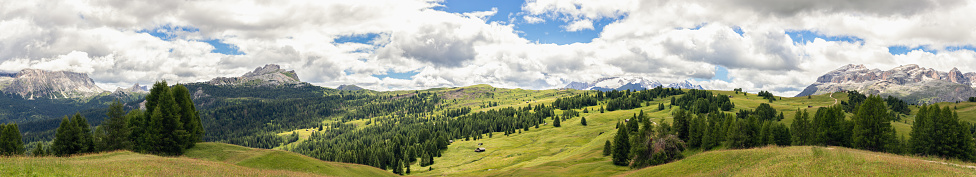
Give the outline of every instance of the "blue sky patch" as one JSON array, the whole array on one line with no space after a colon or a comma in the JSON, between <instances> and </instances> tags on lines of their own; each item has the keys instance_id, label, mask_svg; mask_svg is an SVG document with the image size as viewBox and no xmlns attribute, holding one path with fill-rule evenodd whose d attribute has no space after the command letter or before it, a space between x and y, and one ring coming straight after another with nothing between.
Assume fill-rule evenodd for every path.
<instances>
[{"instance_id":1,"label":"blue sky patch","mask_svg":"<svg viewBox=\"0 0 976 177\"><path fill-rule=\"evenodd\" d=\"M716 65L715 68L715 73L713 77L709 79L699 78L693 78L692 80L699 82L706 81L715 80L719 80L727 82L731 82L733 78L729 76L729 72L726 68L722 66Z\"/></svg>"},{"instance_id":2,"label":"blue sky patch","mask_svg":"<svg viewBox=\"0 0 976 177\"><path fill-rule=\"evenodd\" d=\"M573 32L567 31L562 27L567 25L572 22L565 22L561 20L548 20L545 22L534 24L516 24L515 29L520 31L519 36L531 41L546 44L558 44L587 43L598 37L603 30L605 26L623 17L609 19L605 18L603 19L593 20L593 30L586 29Z\"/></svg>"},{"instance_id":3,"label":"blue sky patch","mask_svg":"<svg viewBox=\"0 0 976 177\"><path fill-rule=\"evenodd\" d=\"M790 36L794 43L798 43L803 44L811 42L818 38L822 39L826 41L838 41L852 43L858 43L863 44L864 40L860 38L853 36L827 36L823 34L819 33L815 31L805 30L792 30L790 31L786 31L785 33Z\"/></svg>"},{"instance_id":4,"label":"blue sky patch","mask_svg":"<svg viewBox=\"0 0 976 177\"><path fill-rule=\"evenodd\" d=\"M200 30L197 28L185 26L180 26L164 25L151 29L144 29L135 32L140 33L146 33L163 40L168 41L178 37L178 34L183 33L192 33L197 32Z\"/></svg>"},{"instance_id":5,"label":"blue sky patch","mask_svg":"<svg viewBox=\"0 0 976 177\"><path fill-rule=\"evenodd\" d=\"M545 15L538 17L546 20L535 24L530 24L524 20L526 13L521 10L526 1L522 0L503 0L489 1L451 0L445 0L442 7L435 7L434 10L456 13L464 13L480 11L491 11L493 7L497 10L496 14L488 18L487 22L497 22L501 24L512 24L516 30L521 32L516 33L521 37L534 42L545 44L557 44L588 43L599 36L605 26L625 17L625 15L613 18L592 19L594 29L590 30L586 29L573 32L565 30L564 26L569 25L573 21L565 21L561 19L571 19L561 14L553 16Z\"/></svg>"},{"instance_id":6,"label":"blue sky patch","mask_svg":"<svg viewBox=\"0 0 976 177\"><path fill-rule=\"evenodd\" d=\"M353 43L372 44L372 41L376 39L375 38L379 37L379 33L368 33L364 34L360 34L346 35L336 37L333 41L335 43L348 43L352 42Z\"/></svg>"},{"instance_id":7,"label":"blue sky patch","mask_svg":"<svg viewBox=\"0 0 976 177\"><path fill-rule=\"evenodd\" d=\"M921 51L935 54L938 53L936 50L928 49L930 48L926 45L921 45L923 46L917 46L913 48L910 48L906 46L889 46L888 49L889 53L893 55L903 55L916 50L921 50Z\"/></svg>"},{"instance_id":8,"label":"blue sky patch","mask_svg":"<svg viewBox=\"0 0 976 177\"><path fill-rule=\"evenodd\" d=\"M380 75L371 75L374 77L381 79L386 78L390 78L407 80L411 80L413 76L419 74L419 71L409 71L401 73L394 72L393 70L388 70L386 74Z\"/></svg>"},{"instance_id":9,"label":"blue sky patch","mask_svg":"<svg viewBox=\"0 0 976 177\"><path fill-rule=\"evenodd\" d=\"M972 45L964 45L962 46L950 46L945 48L946 51L953 51L964 50L968 50L976 52L976 47L975 47Z\"/></svg>"},{"instance_id":10,"label":"blue sky patch","mask_svg":"<svg viewBox=\"0 0 976 177\"><path fill-rule=\"evenodd\" d=\"M742 27L737 26L733 26L732 29L735 33L739 34L741 38L744 34L744 31L740 28Z\"/></svg>"},{"instance_id":11,"label":"blue sky patch","mask_svg":"<svg viewBox=\"0 0 976 177\"><path fill-rule=\"evenodd\" d=\"M237 46L232 44L229 44L225 43L218 39L210 39L206 40L200 40L201 42L205 42L213 46L215 48L210 52L215 53L219 53L229 55L243 55L246 53L241 52Z\"/></svg>"}]
</instances>

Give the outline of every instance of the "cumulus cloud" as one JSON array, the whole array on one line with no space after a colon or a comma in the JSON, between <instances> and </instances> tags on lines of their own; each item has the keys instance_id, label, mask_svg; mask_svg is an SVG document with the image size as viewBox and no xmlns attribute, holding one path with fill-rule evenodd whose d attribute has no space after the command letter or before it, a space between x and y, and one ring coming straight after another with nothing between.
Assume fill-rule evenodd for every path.
<instances>
[{"instance_id":1,"label":"cumulus cloud","mask_svg":"<svg viewBox=\"0 0 976 177\"><path fill-rule=\"evenodd\" d=\"M884 69L904 64L916 64L941 70L956 67L964 71L976 71L976 52L968 50L942 51L946 46L976 45L976 21L968 19L976 14L976 4L972 0L922 1L791 0L787 1L751 0L716 1L694 0L612 1L590 0L527 0L507 23L487 21L500 10L453 13L435 10L442 2L434 0L286 1L144 1L96 0L92 1L6 1L0 10L0 71L15 71L26 68L87 72L100 85L128 86L134 83L146 84L163 79L173 82L196 82L218 77L238 76L265 64L275 63L296 71L303 80L319 85L332 87L344 84L355 84L378 90L412 89L489 84L500 87L537 89L556 88L574 81L589 81L608 76L641 76L668 83L693 79L710 89L744 88L751 91L768 90L780 95L794 95L824 73L852 62ZM520 24L556 23L560 31L581 32L602 29L592 42L560 45L535 43L520 36ZM829 41L822 39L796 43L785 31L811 31L827 36L852 36L864 40L860 42ZM212 52L215 48L203 40L217 40L237 47L244 55L228 55ZM888 46L929 46L939 53L915 51L900 55L889 54ZM713 80L716 65L728 68L731 81ZM381 78L373 76L410 71L418 73L409 79ZM376 36L365 41L335 43L337 38L350 36ZM169 34L173 37L158 38L146 32Z\"/></svg>"},{"instance_id":2,"label":"cumulus cloud","mask_svg":"<svg viewBox=\"0 0 976 177\"><path fill-rule=\"evenodd\" d=\"M588 30L592 30L594 29L592 20L586 19L582 19L584 20L578 20L570 23L570 24L563 26L563 28L567 31L576 32L574 31Z\"/></svg>"}]
</instances>

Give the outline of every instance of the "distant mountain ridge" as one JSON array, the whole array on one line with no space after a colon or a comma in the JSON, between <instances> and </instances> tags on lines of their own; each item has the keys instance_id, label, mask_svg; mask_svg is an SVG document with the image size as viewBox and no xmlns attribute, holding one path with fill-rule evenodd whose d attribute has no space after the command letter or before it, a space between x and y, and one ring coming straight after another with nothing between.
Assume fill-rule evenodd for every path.
<instances>
[{"instance_id":1,"label":"distant mountain ridge","mask_svg":"<svg viewBox=\"0 0 976 177\"><path fill-rule=\"evenodd\" d=\"M685 81L677 83L672 83L665 86L659 82L646 79L642 77L605 77L607 78L602 78L590 83L578 82L572 82L564 87L565 88L580 90L599 90L603 91L616 90L637 90L652 89L660 86L667 88L697 89L701 90L705 88L701 86L692 84L688 81Z\"/></svg>"},{"instance_id":2,"label":"distant mountain ridge","mask_svg":"<svg viewBox=\"0 0 976 177\"><path fill-rule=\"evenodd\" d=\"M904 65L885 71L878 69L870 69L862 65L848 64L818 77L817 81L809 86L796 96L802 96L822 94L841 91L856 91L867 94L889 95L901 98L913 103L926 103L945 102L964 101L971 97L976 96L973 85L976 80L976 72L963 73L955 67L947 72L939 71L929 68L920 67L915 64Z\"/></svg>"},{"instance_id":3,"label":"distant mountain ridge","mask_svg":"<svg viewBox=\"0 0 976 177\"><path fill-rule=\"evenodd\" d=\"M105 91L97 86L93 80L86 74L67 71L49 71L37 69L24 69L17 73L10 73L0 74L0 90L8 94L15 94L27 99L45 98L50 99L64 98L89 97L98 95Z\"/></svg>"},{"instance_id":4,"label":"distant mountain ridge","mask_svg":"<svg viewBox=\"0 0 976 177\"><path fill-rule=\"evenodd\" d=\"M274 86L288 84L299 84L303 82L298 77L294 70L282 70L279 65L273 64L268 64L264 66L256 68L255 70L247 73L239 77L217 77L205 83L213 85L254 86Z\"/></svg>"},{"instance_id":5,"label":"distant mountain ridge","mask_svg":"<svg viewBox=\"0 0 976 177\"><path fill-rule=\"evenodd\" d=\"M336 88L338 90L351 90L349 91L356 90L362 90L364 89L360 87L355 85L341 85Z\"/></svg>"}]
</instances>

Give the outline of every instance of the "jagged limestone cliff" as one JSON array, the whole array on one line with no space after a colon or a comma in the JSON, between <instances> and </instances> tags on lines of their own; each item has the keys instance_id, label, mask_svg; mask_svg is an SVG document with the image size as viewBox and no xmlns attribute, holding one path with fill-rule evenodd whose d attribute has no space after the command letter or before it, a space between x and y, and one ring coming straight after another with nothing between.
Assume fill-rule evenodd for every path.
<instances>
[{"instance_id":1,"label":"jagged limestone cliff","mask_svg":"<svg viewBox=\"0 0 976 177\"><path fill-rule=\"evenodd\" d=\"M976 91L972 88L973 82L976 78L976 73L970 72L965 74L954 68L948 72L943 72L928 68L924 68L914 64L901 66L885 71L878 69L869 69L862 65L856 65L850 64L837 69L819 77L816 82L804 89L798 96L824 94L833 92L854 90L867 94L875 94L895 96L906 100L912 103L926 103L943 102L964 101L971 97L976 96Z\"/></svg>"},{"instance_id":2,"label":"jagged limestone cliff","mask_svg":"<svg viewBox=\"0 0 976 177\"><path fill-rule=\"evenodd\" d=\"M85 74L66 71L48 71L36 69L26 69L14 74L4 74L0 75L0 89L5 93L19 95L26 99L46 98L50 99L61 98L67 98L88 97L98 95L106 91L96 86L94 81Z\"/></svg>"}]
</instances>

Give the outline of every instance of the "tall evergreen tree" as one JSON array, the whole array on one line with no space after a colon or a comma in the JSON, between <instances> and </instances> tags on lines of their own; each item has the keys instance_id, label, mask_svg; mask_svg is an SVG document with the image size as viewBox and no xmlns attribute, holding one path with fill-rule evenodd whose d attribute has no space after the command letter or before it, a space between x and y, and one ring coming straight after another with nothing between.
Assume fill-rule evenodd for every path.
<instances>
[{"instance_id":1,"label":"tall evergreen tree","mask_svg":"<svg viewBox=\"0 0 976 177\"><path fill-rule=\"evenodd\" d=\"M51 149L54 155L61 156L65 156L77 153L80 151L80 144L75 144L80 141L80 140L78 127L73 123L69 117L65 116L62 120L59 127L56 129L55 136L51 146Z\"/></svg>"},{"instance_id":2,"label":"tall evergreen tree","mask_svg":"<svg viewBox=\"0 0 976 177\"><path fill-rule=\"evenodd\" d=\"M794 121L791 125L792 144L797 146L810 145L811 143L811 138L812 130L811 124L809 120L809 113L804 110L802 114L798 109L794 117Z\"/></svg>"},{"instance_id":3,"label":"tall evergreen tree","mask_svg":"<svg viewBox=\"0 0 976 177\"><path fill-rule=\"evenodd\" d=\"M128 112L126 116L127 121L126 121L128 129L130 132L128 136L128 141L131 142L130 150L137 152L146 152L149 145L145 137L145 133L147 129L147 125L148 121L146 116L145 118L145 113L139 109L135 109Z\"/></svg>"},{"instance_id":4,"label":"tall evergreen tree","mask_svg":"<svg viewBox=\"0 0 976 177\"><path fill-rule=\"evenodd\" d=\"M181 84L178 84L172 88L172 94L177 105L179 106L180 118L182 126L188 134L184 147L191 148L198 142L202 141L202 137L204 132L199 116L191 97L189 90Z\"/></svg>"},{"instance_id":5,"label":"tall evergreen tree","mask_svg":"<svg viewBox=\"0 0 976 177\"><path fill-rule=\"evenodd\" d=\"M603 150L603 154L604 156L608 156L611 155L612 149L613 148L611 143L608 139L605 143L604 149Z\"/></svg>"},{"instance_id":6,"label":"tall evergreen tree","mask_svg":"<svg viewBox=\"0 0 976 177\"><path fill-rule=\"evenodd\" d=\"M889 137L895 134L887 132L892 130L887 113L887 108L884 102L880 96L869 96L859 107L853 119L854 121L853 136L852 138L854 147L874 151L887 151L886 147L894 137Z\"/></svg>"},{"instance_id":7,"label":"tall evergreen tree","mask_svg":"<svg viewBox=\"0 0 976 177\"><path fill-rule=\"evenodd\" d=\"M106 135L101 141L105 146L103 150L107 151L123 149L130 149L131 143L129 140L130 133L130 129L127 124L127 120L123 106L119 100L114 100L111 104L107 113L108 119L105 120L100 127L104 128Z\"/></svg>"},{"instance_id":8,"label":"tall evergreen tree","mask_svg":"<svg viewBox=\"0 0 976 177\"><path fill-rule=\"evenodd\" d=\"M554 127L558 127L562 126L560 124L560 119L557 117L559 116L555 117L553 124Z\"/></svg>"},{"instance_id":9,"label":"tall evergreen tree","mask_svg":"<svg viewBox=\"0 0 976 177\"><path fill-rule=\"evenodd\" d=\"M24 154L24 147L22 137L18 128L17 124L10 123L12 124L0 124L0 155L5 155L7 156Z\"/></svg>"},{"instance_id":10,"label":"tall evergreen tree","mask_svg":"<svg viewBox=\"0 0 976 177\"><path fill-rule=\"evenodd\" d=\"M587 126L587 123L585 117L582 117L581 119L581 123L583 126Z\"/></svg>"},{"instance_id":11,"label":"tall evergreen tree","mask_svg":"<svg viewBox=\"0 0 976 177\"><path fill-rule=\"evenodd\" d=\"M614 138L614 147L612 153L613 164L620 166L627 166L629 162L630 158L630 153L629 155L631 149L630 145L629 134L628 136L629 131L626 126L621 126L618 130Z\"/></svg>"},{"instance_id":12,"label":"tall evergreen tree","mask_svg":"<svg viewBox=\"0 0 976 177\"><path fill-rule=\"evenodd\" d=\"M95 146L91 129L90 125L84 117L80 113L76 113L73 118L72 122L77 126L78 134L79 139L80 149L78 153L85 153L96 152Z\"/></svg>"},{"instance_id":13,"label":"tall evergreen tree","mask_svg":"<svg viewBox=\"0 0 976 177\"><path fill-rule=\"evenodd\" d=\"M678 109L676 113L674 115L674 125L673 127L676 132L675 134L679 137L678 138L684 141L688 141L689 139L690 119L690 114L689 114L683 109Z\"/></svg>"}]
</instances>

